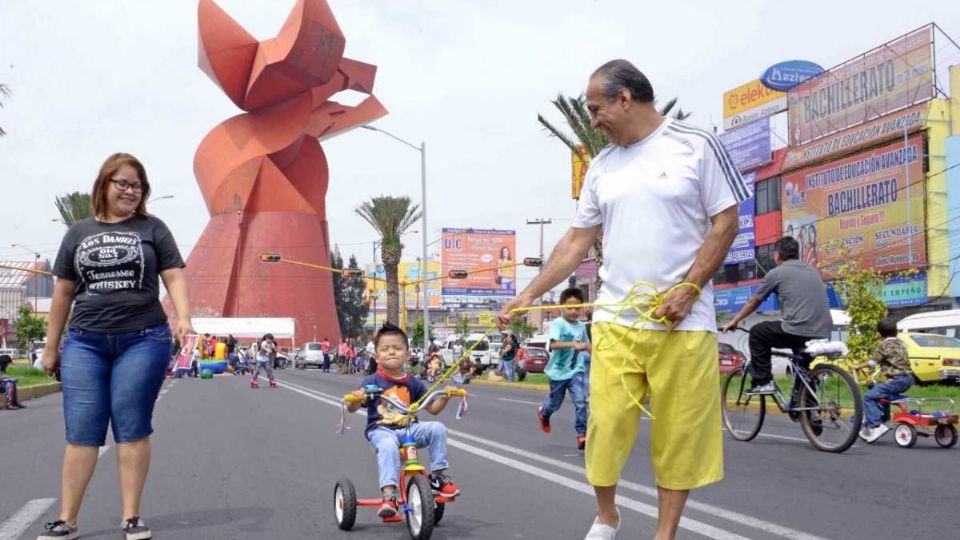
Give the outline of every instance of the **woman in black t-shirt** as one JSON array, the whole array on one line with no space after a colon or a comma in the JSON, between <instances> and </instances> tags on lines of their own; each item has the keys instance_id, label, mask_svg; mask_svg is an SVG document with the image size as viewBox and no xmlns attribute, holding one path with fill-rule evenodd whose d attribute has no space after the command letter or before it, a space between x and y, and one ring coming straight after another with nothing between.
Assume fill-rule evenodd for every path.
<instances>
[{"instance_id":1,"label":"woman in black t-shirt","mask_svg":"<svg viewBox=\"0 0 960 540\"><path fill-rule=\"evenodd\" d=\"M139 506L150 458L150 440L154 404L165 377L172 337L166 316L159 301L159 283L162 279L177 314L176 337L181 341L192 329L183 261L167 225L147 213L145 203L151 192L144 166L132 155L119 153L108 157L101 168L90 195L95 217L75 223L64 236L54 268L56 280L49 318L43 362L48 375L61 370L66 441L63 465L61 509L58 520L46 525L46 531L38 540L73 537L77 534L77 518L82 499L98 458L98 447L105 443L107 427L111 425L116 446L124 518L123 529L128 538L151 538L150 531L139 517ZM73 308L67 337L60 353L60 340L72 302Z\"/></svg>"}]
</instances>

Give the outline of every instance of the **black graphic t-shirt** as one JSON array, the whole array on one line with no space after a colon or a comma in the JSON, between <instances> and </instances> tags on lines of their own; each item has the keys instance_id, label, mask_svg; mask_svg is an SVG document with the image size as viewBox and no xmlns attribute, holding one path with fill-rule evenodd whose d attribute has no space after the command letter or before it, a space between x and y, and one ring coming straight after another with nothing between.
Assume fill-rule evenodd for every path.
<instances>
[{"instance_id":1,"label":"black graphic t-shirt","mask_svg":"<svg viewBox=\"0 0 960 540\"><path fill-rule=\"evenodd\" d=\"M184 267L184 263L171 233L164 223L155 217L150 216L145 218L133 217L119 223L102 223L90 217L71 226L63 239L54 267L54 275L76 282L74 302L70 327L94 332L111 333L139 330L167 322L159 300L159 273L170 268Z\"/></svg>"}]
</instances>

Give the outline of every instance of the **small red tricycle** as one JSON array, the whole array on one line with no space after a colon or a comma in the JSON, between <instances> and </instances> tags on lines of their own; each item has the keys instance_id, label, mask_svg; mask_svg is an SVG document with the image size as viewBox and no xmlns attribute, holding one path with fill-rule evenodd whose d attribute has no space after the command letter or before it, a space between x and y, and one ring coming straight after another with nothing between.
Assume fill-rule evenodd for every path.
<instances>
[{"instance_id":1,"label":"small red tricycle","mask_svg":"<svg viewBox=\"0 0 960 540\"><path fill-rule=\"evenodd\" d=\"M365 396L361 398L353 394L348 394L343 397L345 402L368 402L378 398L387 402L407 417L406 428L401 439L400 453L402 462L397 489L397 500L400 512L394 516L381 518L384 523L401 522L406 518L408 532L413 540L427 540L431 537L434 527L444 516L446 503L454 502L455 498L435 496L431 488L427 470L419 461L417 444L409 429L418 412L424 409L437 397L466 397L467 393L464 389L440 390L431 393L415 408L382 393L379 387L364 387ZM381 498L358 499L354 483L349 479L343 478L337 481L334 492L334 513L339 529L350 530L355 523L358 507L378 507L383 503Z\"/></svg>"},{"instance_id":2,"label":"small red tricycle","mask_svg":"<svg viewBox=\"0 0 960 540\"><path fill-rule=\"evenodd\" d=\"M892 414L892 421L895 425L893 431L896 444L902 448L912 448L920 437L933 437L939 446L946 448L952 448L958 441L958 417L953 400L948 398L911 398L907 396L900 396L898 400L891 400L889 404L900 410Z\"/></svg>"}]
</instances>

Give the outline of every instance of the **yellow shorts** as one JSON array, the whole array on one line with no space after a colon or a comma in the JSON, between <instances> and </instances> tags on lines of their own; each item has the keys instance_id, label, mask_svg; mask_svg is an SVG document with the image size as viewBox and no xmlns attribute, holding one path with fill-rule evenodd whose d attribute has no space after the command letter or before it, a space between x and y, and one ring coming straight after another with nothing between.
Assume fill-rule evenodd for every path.
<instances>
[{"instance_id":1,"label":"yellow shorts","mask_svg":"<svg viewBox=\"0 0 960 540\"><path fill-rule=\"evenodd\" d=\"M677 331L673 332L633 329L613 323L596 323L592 329L593 345L590 379L590 397L586 452L586 469L588 481L594 486L613 486L618 482L636 439L641 412L628 395L628 391L640 401L649 394L649 409L656 419L651 421L650 456L658 487L676 490L688 490L719 481L723 478L723 465L717 336L707 331Z\"/></svg>"}]
</instances>

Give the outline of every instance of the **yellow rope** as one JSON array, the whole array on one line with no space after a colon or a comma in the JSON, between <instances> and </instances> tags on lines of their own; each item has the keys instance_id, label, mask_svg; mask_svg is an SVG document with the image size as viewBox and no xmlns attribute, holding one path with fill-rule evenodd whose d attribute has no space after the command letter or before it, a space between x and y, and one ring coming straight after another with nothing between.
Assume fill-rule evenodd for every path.
<instances>
[{"instance_id":1,"label":"yellow rope","mask_svg":"<svg viewBox=\"0 0 960 540\"><path fill-rule=\"evenodd\" d=\"M648 323L661 323L669 326L672 322L665 317L655 317L656 313L663 305L666 298L675 291L683 287L692 287L699 297L702 288L693 283L685 281L674 285L665 292L660 292L654 283L639 280L631 288L624 301L613 303L587 303L535 306L513 309L510 313L520 313L540 310L593 307L618 307L614 318L619 318L625 310L632 310L636 316L629 329L643 331ZM494 325L488 329L482 335L471 347L467 349L458 361L453 363L436 381L421 398L410 407L411 413L417 411L423 399L437 388L447 379L453 376L463 362L480 342L498 328ZM622 385L634 404L651 419L655 418L630 391L625 379L625 370L628 358L625 354L622 361L620 380ZM608 350L618 345L629 332L624 332L619 339L608 347L602 347L602 343L597 343L596 350Z\"/></svg>"}]
</instances>

